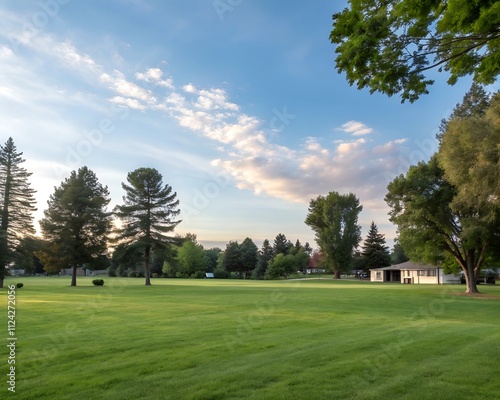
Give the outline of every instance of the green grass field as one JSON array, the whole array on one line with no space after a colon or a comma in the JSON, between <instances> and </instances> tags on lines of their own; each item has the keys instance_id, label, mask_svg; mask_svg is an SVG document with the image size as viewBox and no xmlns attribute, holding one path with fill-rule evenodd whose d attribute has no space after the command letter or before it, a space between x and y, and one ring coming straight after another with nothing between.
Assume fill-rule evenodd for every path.
<instances>
[{"instance_id":1,"label":"green grass field","mask_svg":"<svg viewBox=\"0 0 500 400\"><path fill-rule=\"evenodd\" d=\"M500 287L481 285L480 290L489 296L474 298L458 295L465 286L425 286L325 280L287 281L190 280L154 279L152 287L145 287L142 278L105 278L104 287L93 287L90 278L78 278L78 287L69 287L69 278L7 278L1 290L3 342L8 344L7 317L7 285L23 282L24 287L16 290L16 394L7 391L9 348L4 345L1 354L3 379L0 398L68 400L89 399L448 399L500 399Z\"/></svg>"}]
</instances>

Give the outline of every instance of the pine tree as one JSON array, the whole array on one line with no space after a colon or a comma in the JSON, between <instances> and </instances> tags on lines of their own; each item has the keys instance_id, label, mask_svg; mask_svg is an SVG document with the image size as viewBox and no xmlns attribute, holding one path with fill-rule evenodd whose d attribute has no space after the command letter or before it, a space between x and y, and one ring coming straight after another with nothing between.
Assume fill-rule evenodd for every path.
<instances>
[{"instance_id":1,"label":"pine tree","mask_svg":"<svg viewBox=\"0 0 500 400\"><path fill-rule=\"evenodd\" d=\"M122 220L123 226L118 231L117 240L123 243L138 245L143 249L146 285L151 285L150 274L151 253L153 249L164 249L171 243L176 243L180 240L164 235L168 232L172 232L181 221L174 220L179 214L177 195L168 184L163 185L161 174L155 168L140 168L128 174L127 179L128 184L122 183L122 187L127 194L123 197L125 204L116 207L115 214Z\"/></svg>"},{"instance_id":2,"label":"pine tree","mask_svg":"<svg viewBox=\"0 0 500 400\"><path fill-rule=\"evenodd\" d=\"M273 246L274 255L280 254L284 254L284 255L288 254L289 251L293 245L286 237L285 235L280 233L276 237L274 241Z\"/></svg>"},{"instance_id":3,"label":"pine tree","mask_svg":"<svg viewBox=\"0 0 500 400\"><path fill-rule=\"evenodd\" d=\"M3 287L3 282L6 272L6 267L12 260L14 250L19 244L22 238L35 233L33 225L33 217L32 213L36 211L34 194L37 192L30 187L29 178L32 174L19 165L26 161L22 158L22 152L18 152L12 138L9 138L5 144L0 146L0 288Z\"/></svg>"},{"instance_id":4,"label":"pine tree","mask_svg":"<svg viewBox=\"0 0 500 400\"><path fill-rule=\"evenodd\" d=\"M263 279L268 266L269 261L273 258L273 250L268 239L265 239L263 242L262 247L258 254L258 260L257 265L252 274L254 279Z\"/></svg>"},{"instance_id":5,"label":"pine tree","mask_svg":"<svg viewBox=\"0 0 500 400\"><path fill-rule=\"evenodd\" d=\"M37 253L44 265L46 270L56 271L66 267L72 267L72 275L71 286L76 286L76 278L77 268L87 264L100 264L107 253L108 234L111 227L111 214L105 210L110 201L108 188L99 183L94 172L85 166L76 171L72 171L69 178L66 178L50 197L48 204L48 209L44 211L45 217L39 222L44 237L50 244L48 249Z\"/></svg>"},{"instance_id":6,"label":"pine tree","mask_svg":"<svg viewBox=\"0 0 500 400\"><path fill-rule=\"evenodd\" d=\"M362 257L364 270L367 271L370 269L388 266L391 264L390 254L386 245L385 238L383 234L378 233L378 229L375 223L372 221L367 237L363 243L361 255Z\"/></svg>"}]
</instances>

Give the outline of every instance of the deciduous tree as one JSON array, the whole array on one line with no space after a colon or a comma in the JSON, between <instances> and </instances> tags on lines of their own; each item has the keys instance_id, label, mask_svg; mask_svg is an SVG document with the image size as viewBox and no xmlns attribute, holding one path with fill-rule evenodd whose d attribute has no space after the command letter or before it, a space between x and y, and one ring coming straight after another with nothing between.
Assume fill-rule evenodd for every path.
<instances>
[{"instance_id":1,"label":"deciduous tree","mask_svg":"<svg viewBox=\"0 0 500 400\"><path fill-rule=\"evenodd\" d=\"M361 239L361 228L358 224L358 216L362 209L356 196L351 193L344 195L335 192L331 192L326 196L320 196L310 201L308 214L305 223L311 227L315 233L316 241L321 251L325 257L325 263L327 267L335 272L335 277L340 279L340 272L350 270L354 250L356 249Z\"/></svg>"},{"instance_id":2,"label":"deciduous tree","mask_svg":"<svg viewBox=\"0 0 500 400\"><path fill-rule=\"evenodd\" d=\"M426 75L428 71L434 68L440 72L444 70L449 73L448 84L454 84L461 76L472 75L475 82L486 84L492 84L500 72L499 54L500 50L500 2L493 0L435 0L431 1L411 0L349 0L349 6L342 11L333 15L333 28L330 35L331 42L336 45L336 66L339 73L345 72L349 83L357 85L358 89L369 87L371 93L378 91L389 95L400 94L403 101L408 100L412 102L428 92L428 86L435 82Z\"/></svg>"}]
</instances>

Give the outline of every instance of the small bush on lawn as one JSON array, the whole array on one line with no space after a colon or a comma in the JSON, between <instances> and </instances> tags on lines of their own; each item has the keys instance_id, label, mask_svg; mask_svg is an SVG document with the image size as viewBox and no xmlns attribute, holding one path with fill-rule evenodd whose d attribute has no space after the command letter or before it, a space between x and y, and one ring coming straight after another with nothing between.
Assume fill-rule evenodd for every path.
<instances>
[{"instance_id":1,"label":"small bush on lawn","mask_svg":"<svg viewBox=\"0 0 500 400\"><path fill-rule=\"evenodd\" d=\"M22 288L24 286L23 283L17 283L16 286L18 288Z\"/></svg>"},{"instance_id":2,"label":"small bush on lawn","mask_svg":"<svg viewBox=\"0 0 500 400\"><path fill-rule=\"evenodd\" d=\"M95 285L93 286L103 286L104 284L104 280L102 279L95 279L91 282Z\"/></svg>"}]
</instances>

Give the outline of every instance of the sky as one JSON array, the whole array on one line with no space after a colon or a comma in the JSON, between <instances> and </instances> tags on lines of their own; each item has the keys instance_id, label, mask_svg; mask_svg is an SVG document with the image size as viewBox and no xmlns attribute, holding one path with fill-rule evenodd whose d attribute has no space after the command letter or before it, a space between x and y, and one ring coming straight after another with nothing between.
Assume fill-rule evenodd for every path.
<instances>
[{"instance_id":1,"label":"sky","mask_svg":"<svg viewBox=\"0 0 500 400\"><path fill-rule=\"evenodd\" d=\"M122 185L128 173L140 167L156 168L176 193L180 203L182 221L175 230L177 234L195 233L204 247L225 247L226 242L252 238L259 247L264 239L272 240L280 233L316 247L312 230L304 223L310 200L332 191L355 194L363 207L359 220L364 238L373 220L391 247L397 231L388 218L388 207L384 201L388 183L418 161L427 160L437 149L436 135L440 121L448 116L472 83L467 77L448 87L445 74L434 72L436 81L430 92L415 103L401 103L400 99L350 87L344 76L334 70L335 48L329 41L333 13L343 10L348 1L299 1L239 0L27 0L0 3L0 143L11 137L27 161L22 165L29 171L39 207L34 220L42 218L50 195L71 172L86 164L111 191L110 209L122 202Z\"/></svg>"}]
</instances>

